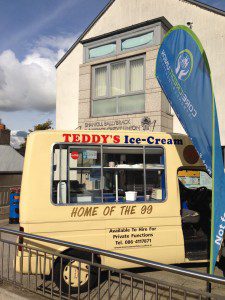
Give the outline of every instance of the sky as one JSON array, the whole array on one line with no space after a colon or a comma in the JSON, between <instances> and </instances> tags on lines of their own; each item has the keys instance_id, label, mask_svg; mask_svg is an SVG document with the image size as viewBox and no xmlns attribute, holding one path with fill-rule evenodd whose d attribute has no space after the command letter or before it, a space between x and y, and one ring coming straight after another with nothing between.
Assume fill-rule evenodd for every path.
<instances>
[{"instance_id":1,"label":"sky","mask_svg":"<svg viewBox=\"0 0 225 300\"><path fill-rule=\"evenodd\" d=\"M48 119L55 121L55 65L69 47L74 43L76 39L102 9L107 4L108 0L0 0L0 117L7 127L13 130L28 130L38 123L44 122Z\"/></svg>"},{"instance_id":2,"label":"sky","mask_svg":"<svg viewBox=\"0 0 225 300\"><path fill-rule=\"evenodd\" d=\"M27 130L32 128L36 124L44 122L48 119L52 120L55 125L55 101L56 97L55 64L83 31L103 8L109 0L0 0L0 118L7 127L13 130ZM225 10L225 0L200 0L202 2L216 7Z\"/></svg>"}]
</instances>

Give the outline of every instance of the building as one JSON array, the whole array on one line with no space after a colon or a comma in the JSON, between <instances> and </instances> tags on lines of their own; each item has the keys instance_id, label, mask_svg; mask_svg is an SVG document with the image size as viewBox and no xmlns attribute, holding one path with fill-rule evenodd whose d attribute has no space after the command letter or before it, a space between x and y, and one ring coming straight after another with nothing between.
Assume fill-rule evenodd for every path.
<instances>
[{"instance_id":1,"label":"building","mask_svg":"<svg viewBox=\"0 0 225 300\"><path fill-rule=\"evenodd\" d=\"M176 117L171 114L170 107L155 77L155 64L158 50L163 37L171 26L180 24L184 25L191 24L195 33L199 36L206 51L211 68L219 118L222 145L225 145L225 121L224 117L225 109L224 102L225 54L225 13L219 10L203 4L197 1L189 0L112 0L87 28L57 64L57 90L56 113L56 129L74 129L80 126L84 129L129 129L138 130L145 129L157 131L184 132Z\"/></svg>"},{"instance_id":2,"label":"building","mask_svg":"<svg viewBox=\"0 0 225 300\"><path fill-rule=\"evenodd\" d=\"M0 123L0 188L2 192L2 186L6 190L10 187L16 186L20 186L22 177L23 165L24 158L13 148L10 145L10 130L5 127L5 125Z\"/></svg>"}]
</instances>

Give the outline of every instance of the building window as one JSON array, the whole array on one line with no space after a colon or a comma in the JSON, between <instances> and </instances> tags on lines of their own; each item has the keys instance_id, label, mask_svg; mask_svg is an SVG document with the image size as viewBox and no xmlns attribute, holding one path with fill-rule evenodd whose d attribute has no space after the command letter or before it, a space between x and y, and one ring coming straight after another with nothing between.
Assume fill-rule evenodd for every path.
<instances>
[{"instance_id":1,"label":"building window","mask_svg":"<svg viewBox=\"0 0 225 300\"><path fill-rule=\"evenodd\" d=\"M150 46L159 44L161 42L162 38L161 26L158 24L146 26L121 33L113 35L109 37L98 39L94 41L83 41L84 47L84 61L86 62L96 60L100 58L104 58L121 54L125 52L132 51L144 48L150 47Z\"/></svg>"},{"instance_id":2,"label":"building window","mask_svg":"<svg viewBox=\"0 0 225 300\"><path fill-rule=\"evenodd\" d=\"M105 66L97 68L96 67L95 76L95 95L97 98L107 96L107 67Z\"/></svg>"},{"instance_id":3,"label":"building window","mask_svg":"<svg viewBox=\"0 0 225 300\"><path fill-rule=\"evenodd\" d=\"M153 43L153 32L149 32L138 36L125 39L124 38L121 42L121 50L124 51L135 48L146 45L149 45Z\"/></svg>"},{"instance_id":4,"label":"building window","mask_svg":"<svg viewBox=\"0 0 225 300\"><path fill-rule=\"evenodd\" d=\"M124 62L119 62L111 64L111 85L110 83L111 96L113 96L122 95L126 93L126 62L122 61Z\"/></svg>"},{"instance_id":5,"label":"building window","mask_svg":"<svg viewBox=\"0 0 225 300\"><path fill-rule=\"evenodd\" d=\"M135 147L100 145L96 146L92 145L57 144L53 146L52 167L52 203L60 205L70 205L94 203L130 203L130 197L135 197L134 201L141 202L147 201L156 202L163 202L166 198L166 189L164 155L164 149L159 147L133 146Z\"/></svg>"},{"instance_id":6,"label":"building window","mask_svg":"<svg viewBox=\"0 0 225 300\"><path fill-rule=\"evenodd\" d=\"M143 78L144 71L144 67L143 60L142 58L140 59L132 60L130 63L130 91L133 92L140 91L144 90L144 76Z\"/></svg>"},{"instance_id":7,"label":"building window","mask_svg":"<svg viewBox=\"0 0 225 300\"><path fill-rule=\"evenodd\" d=\"M92 100L92 116L102 116L131 113L139 113L145 111L145 90L144 86L145 70L145 56L139 56L120 61L110 63L93 67Z\"/></svg>"},{"instance_id":8,"label":"building window","mask_svg":"<svg viewBox=\"0 0 225 300\"><path fill-rule=\"evenodd\" d=\"M113 43L112 43L100 46L94 48L90 48L89 51L89 57L90 59L97 58L111 54L114 54L116 51L116 42L115 42Z\"/></svg>"}]
</instances>

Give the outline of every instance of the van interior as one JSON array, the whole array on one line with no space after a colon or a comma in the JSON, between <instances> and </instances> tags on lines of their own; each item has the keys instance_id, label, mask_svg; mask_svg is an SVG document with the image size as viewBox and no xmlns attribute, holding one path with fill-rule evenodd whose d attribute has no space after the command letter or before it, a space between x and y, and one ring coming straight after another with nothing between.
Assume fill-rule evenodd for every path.
<instances>
[{"instance_id":1,"label":"van interior","mask_svg":"<svg viewBox=\"0 0 225 300\"><path fill-rule=\"evenodd\" d=\"M163 148L157 147L148 147L104 146L81 146L55 145L53 159L53 175L52 190L53 202L57 204L84 203L119 202L123 202L136 201L141 202L148 200L158 202L162 202L166 198L165 177L164 154Z\"/></svg>"},{"instance_id":2,"label":"van interior","mask_svg":"<svg viewBox=\"0 0 225 300\"><path fill-rule=\"evenodd\" d=\"M205 171L201 170L180 169L178 172L178 177L180 194L181 206L182 228L183 229L185 248L185 256L190 260L204 260L209 258L210 239L211 229L211 212L212 190L212 181L210 176Z\"/></svg>"}]
</instances>

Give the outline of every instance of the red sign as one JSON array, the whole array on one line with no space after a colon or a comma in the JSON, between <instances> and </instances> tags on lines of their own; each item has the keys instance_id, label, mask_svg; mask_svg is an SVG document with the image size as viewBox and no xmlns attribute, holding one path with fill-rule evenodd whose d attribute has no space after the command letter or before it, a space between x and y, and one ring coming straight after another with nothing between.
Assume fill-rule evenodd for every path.
<instances>
[{"instance_id":1,"label":"red sign","mask_svg":"<svg viewBox=\"0 0 225 300\"><path fill-rule=\"evenodd\" d=\"M71 153L71 158L75 160L77 160L79 157L79 153L76 151L72 152Z\"/></svg>"},{"instance_id":2,"label":"red sign","mask_svg":"<svg viewBox=\"0 0 225 300\"><path fill-rule=\"evenodd\" d=\"M96 144L101 143L105 144L110 143L116 144L120 143L120 136L116 135L110 135L100 134L102 135L96 134L65 134L67 133L63 134L64 140L64 142L69 143L67 142L78 143L91 143Z\"/></svg>"}]
</instances>

